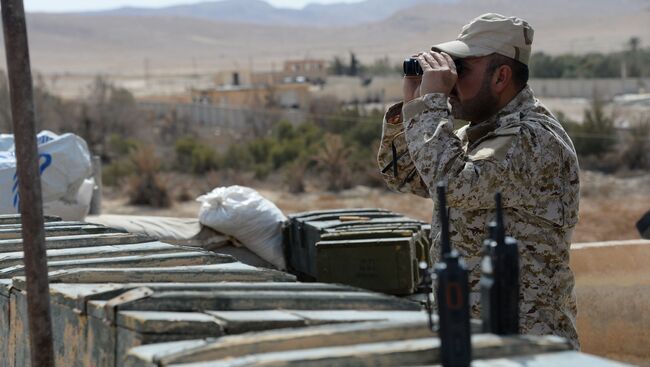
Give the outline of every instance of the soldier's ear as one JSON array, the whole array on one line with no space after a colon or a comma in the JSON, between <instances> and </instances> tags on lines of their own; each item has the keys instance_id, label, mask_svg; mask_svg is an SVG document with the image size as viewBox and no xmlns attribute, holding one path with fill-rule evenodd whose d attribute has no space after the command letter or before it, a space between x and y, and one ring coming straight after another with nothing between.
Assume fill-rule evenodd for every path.
<instances>
[{"instance_id":1,"label":"soldier's ear","mask_svg":"<svg viewBox=\"0 0 650 367\"><path fill-rule=\"evenodd\" d=\"M510 66L503 64L498 67L495 71L493 75L493 85L495 92L500 93L504 91L508 87L512 80L512 70Z\"/></svg>"}]
</instances>

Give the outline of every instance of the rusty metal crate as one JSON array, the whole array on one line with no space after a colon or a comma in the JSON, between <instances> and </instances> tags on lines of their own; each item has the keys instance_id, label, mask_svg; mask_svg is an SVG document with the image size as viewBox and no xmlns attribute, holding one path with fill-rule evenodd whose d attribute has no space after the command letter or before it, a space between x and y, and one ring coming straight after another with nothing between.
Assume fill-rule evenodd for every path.
<instances>
[{"instance_id":1,"label":"rusty metal crate","mask_svg":"<svg viewBox=\"0 0 650 367\"><path fill-rule=\"evenodd\" d=\"M125 365L129 367L174 366L296 366L412 366L438 365L440 341L427 327L426 322L417 319L407 320L396 318L392 320L350 324L316 326L300 329L284 329L221 337L216 340L207 339L155 344L133 348L128 354ZM571 347L565 339L552 336L500 336L489 334L473 334L473 357L482 364L501 357L501 364L514 360L538 360L547 356L551 359L559 353L571 353L570 357L560 359L564 366L573 366L568 362L592 360L590 356L568 351ZM618 365L606 361L602 366L613 367Z\"/></svg>"},{"instance_id":2,"label":"rusty metal crate","mask_svg":"<svg viewBox=\"0 0 650 367\"><path fill-rule=\"evenodd\" d=\"M74 269L78 271L90 268L119 269L123 268L148 269L164 266L169 267L205 267L215 264L231 263L235 261L232 257L208 252L195 248L175 246L157 241L145 236L121 233L117 231L110 233L88 234L85 224L68 231L62 236L51 236L46 238L47 252L50 274L55 276L60 273L57 269ZM2 239L0 243L0 313L0 366L13 366L28 359L27 346L26 324L16 324L18 315L26 312L25 287L15 287L10 278L24 273L22 245L22 239Z\"/></svg>"},{"instance_id":3,"label":"rusty metal crate","mask_svg":"<svg viewBox=\"0 0 650 367\"><path fill-rule=\"evenodd\" d=\"M418 304L392 297L339 285L294 283L290 275L271 270L255 268L239 263L212 265L213 269L220 266L240 270L239 275L245 275L245 271L258 273L258 282L240 283L251 278L230 277L235 283L219 283L220 278L216 276L205 276L209 267L194 267L197 281L210 283L159 283L155 272L150 273L150 278L142 279L137 269L129 269L123 275L123 280L137 278L139 283L121 284L113 277L106 283L97 283L91 268L84 272L92 279L85 281L83 275L75 277L75 283L68 283L71 274L81 270L62 271L53 273L51 288L51 305L53 314L55 347L58 359L66 366L121 366L121 358L134 346L155 342L209 337L282 327L301 327L317 324L377 320L408 314L424 323L425 317ZM24 330L27 321L25 309L24 279L19 277L14 279L11 297L16 313L11 317L13 330ZM22 341L14 332L16 351L13 366L23 366L19 361L28 357L26 346L19 346L29 336L24 333ZM164 282L173 281L166 274L161 275Z\"/></svg>"},{"instance_id":4,"label":"rusty metal crate","mask_svg":"<svg viewBox=\"0 0 650 367\"><path fill-rule=\"evenodd\" d=\"M110 233L127 233L124 231L101 225L89 224L79 224L75 223L71 224L59 224L60 222L53 222L59 225L53 226L45 226L44 229L46 237L50 237L70 235L87 234ZM17 225L12 226L0 226L0 239L21 239L21 228Z\"/></svg>"},{"instance_id":5,"label":"rusty metal crate","mask_svg":"<svg viewBox=\"0 0 650 367\"><path fill-rule=\"evenodd\" d=\"M20 224L21 222L21 215L17 214L0 214L0 223L1 225L8 224ZM53 216L44 215L44 221L47 222L54 222L63 220L59 217Z\"/></svg>"}]
</instances>

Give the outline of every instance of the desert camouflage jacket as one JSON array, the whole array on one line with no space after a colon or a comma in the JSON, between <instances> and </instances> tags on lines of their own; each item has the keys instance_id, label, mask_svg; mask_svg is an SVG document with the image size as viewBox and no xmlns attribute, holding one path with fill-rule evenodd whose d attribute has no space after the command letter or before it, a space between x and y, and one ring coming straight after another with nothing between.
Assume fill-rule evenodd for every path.
<instances>
[{"instance_id":1,"label":"desert camouflage jacket","mask_svg":"<svg viewBox=\"0 0 650 367\"><path fill-rule=\"evenodd\" d=\"M519 241L520 265L520 321L522 334L554 334L568 338L577 347L578 343L575 325L576 309L573 274L569 266L570 239L578 218L579 186L579 170L577 158L572 142L560 124L534 96L530 88L526 87L506 106L491 119L477 124L470 124L455 131L445 95L434 93L415 99L404 105L400 103L389 108L385 116L378 161L384 179L391 189L427 197L435 197L437 181L446 180L452 245L464 257L470 271L470 303L473 317L480 317L480 290L479 285L482 242L488 235L488 225L495 213L494 193L502 192L506 233ZM433 261L437 261L439 254L436 237L431 253ZM432 221L432 234L440 232L435 214Z\"/></svg>"}]
</instances>

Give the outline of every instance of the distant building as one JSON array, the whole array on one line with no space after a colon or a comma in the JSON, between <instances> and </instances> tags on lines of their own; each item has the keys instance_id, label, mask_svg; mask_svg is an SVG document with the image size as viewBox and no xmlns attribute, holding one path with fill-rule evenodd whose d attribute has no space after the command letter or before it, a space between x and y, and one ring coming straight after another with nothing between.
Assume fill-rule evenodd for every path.
<instances>
[{"instance_id":1,"label":"distant building","mask_svg":"<svg viewBox=\"0 0 650 367\"><path fill-rule=\"evenodd\" d=\"M284 77L303 78L310 82L315 82L324 81L327 76L327 63L325 60L317 59L305 59L301 60L288 60L284 62L283 72L282 73Z\"/></svg>"},{"instance_id":2,"label":"distant building","mask_svg":"<svg viewBox=\"0 0 650 367\"><path fill-rule=\"evenodd\" d=\"M310 85L324 83L327 76L327 61L318 59L286 60L281 71L261 72L242 71L238 70L222 71L216 74L213 79L217 87L208 89L192 90L191 95L192 102L208 104L219 106L233 106L259 108L279 108L306 109L310 101Z\"/></svg>"},{"instance_id":3,"label":"distant building","mask_svg":"<svg viewBox=\"0 0 650 367\"><path fill-rule=\"evenodd\" d=\"M282 83L284 84L262 85L228 85L210 89L198 90L192 90L192 102L210 104L217 106L230 107L269 108L280 108L303 109L307 108L310 100L309 85L304 83Z\"/></svg>"}]
</instances>

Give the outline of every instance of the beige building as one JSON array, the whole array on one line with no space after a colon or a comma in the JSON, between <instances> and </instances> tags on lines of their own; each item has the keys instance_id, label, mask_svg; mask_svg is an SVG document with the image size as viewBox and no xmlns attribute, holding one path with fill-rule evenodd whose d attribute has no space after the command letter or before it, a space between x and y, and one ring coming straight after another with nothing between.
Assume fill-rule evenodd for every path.
<instances>
[{"instance_id":1,"label":"beige building","mask_svg":"<svg viewBox=\"0 0 650 367\"><path fill-rule=\"evenodd\" d=\"M232 106L303 109L307 108L310 100L310 83L324 82L327 76L327 61L318 59L286 60L281 71L262 72L240 71L236 70L222 71L215 75L213 81L219 87L208 89L192 90L191 95L192 102L209 104L217 106Z\"/></svg>"},{"instance_id":2,"label":"beige building","mask_svg":"<svg viewBox=\"0 0 650 367\"><path fill-rule=\"evenodd\" d=\"M307 108L310 100L309 93L309 85L304 83L286 83L284 84L262 85L229 85L211 89L201 90L192 90L192 101L196 103L202 103L211 104L217 106L261 108L287 108L302 109Z\"/></svg>"},{"instance_id":3,"label":"beige building","mask_svg":"<svg viewBox=\"0 0 650 367\"><path fill-rule=\"evenodd\" d=\"M327 63L325 60L317 59L305 59L301 60L289 60L284 62L283 73L284 77L305 78L309 81L314 82L320 80L325 80L327 76Z\"/></svg>"}]
</instances>

